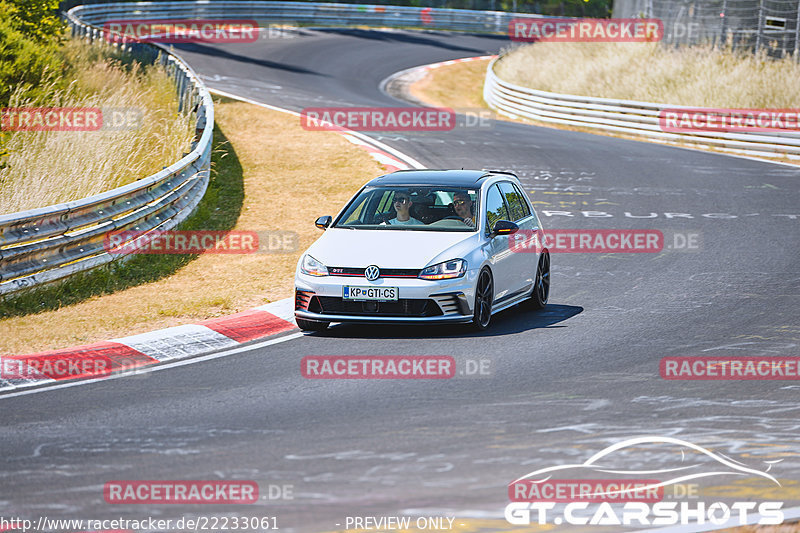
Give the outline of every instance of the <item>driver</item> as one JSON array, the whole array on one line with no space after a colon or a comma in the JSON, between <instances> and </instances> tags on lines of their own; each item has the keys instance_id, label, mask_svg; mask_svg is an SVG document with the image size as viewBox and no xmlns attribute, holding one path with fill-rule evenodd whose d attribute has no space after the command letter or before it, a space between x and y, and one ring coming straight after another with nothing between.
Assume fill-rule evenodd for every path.
<instances>
[{"instance_id":1,"label":"driver","mask_svg":"<svg viewBox=\"0 0 800 533\"><path fill-rule=\"evenodd\" d=\"M475 216L473 212L473 202L469 194L463 191L459 191L454 194L453 201L453 205L457 216L466 224L475 227Z\"/></svg>"},{"instance_id":2,"label":"driver","mask_svg":"<svg viewBox=\"0 0 800 533\"><path fill-rule=\"evenodd\" d=\"M388 220L389 225L421 225L424 223L410 216L410 210L412 203L410 196L406 191L397 191L394 196L393 200L393 204L397 214L395 218Z\"/></svg>"}]
</instances>

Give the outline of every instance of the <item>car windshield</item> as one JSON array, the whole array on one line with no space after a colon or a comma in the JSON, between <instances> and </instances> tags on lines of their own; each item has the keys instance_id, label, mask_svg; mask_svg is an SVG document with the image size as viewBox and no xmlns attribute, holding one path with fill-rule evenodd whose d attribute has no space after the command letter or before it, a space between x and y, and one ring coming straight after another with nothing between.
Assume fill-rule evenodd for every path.
<instances>
[{"instance_id":1,"label":"car windshield","mask_svg":"<svg viewBox=\"0 0 800 533\"><path fill-rule=\"evenodd\" d=\"M473 188L422 186L388 186L386 187L366 187L354 198L335 222L334 227L352 229L469 232L476 230L476 215L478 208L479 189Z\"/></svg>"}]
</instances>

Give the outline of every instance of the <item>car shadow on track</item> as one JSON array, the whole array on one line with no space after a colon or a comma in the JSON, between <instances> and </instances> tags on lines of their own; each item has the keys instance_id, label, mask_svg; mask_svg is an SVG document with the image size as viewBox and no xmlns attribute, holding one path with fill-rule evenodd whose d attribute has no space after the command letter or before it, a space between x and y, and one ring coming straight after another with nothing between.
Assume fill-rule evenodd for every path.
<instances>
[{"instance_id":1,"label":"car shadow on track","mask_svg":"<svg viewBox=\"0 0 800 533\"><path fill-rule=\"evenodd\" d=\"M546 328L565 328L569 326L560 324L585 310L579 306L550 304L543 310L526 310L516 305L492 317L492 322L488 330L481 332L473 330L470 325L461 324L445 325L436 325L368 324L351 323L333 325L323 332L307 333L307 335L316 337L349 338L459 338L499 336Z\"/></svg>"},{"instance_id":2,"label":"car shadow on track","mask_svg":"<svg viewBox=\"0 0 800 533\"><path fill-rule=\"evenodd\" d=\"M236 54L222 48L196 43L182 44L179 48L188 52L218 57L235 61L254 64L262 67L280 70L298 74L305 74L318 76L329 77L328 75L300 67L265 59L255 58L241 54Z\"/></svg>"},{"instance_id":3,"label":"car shadow on track","mask_svg":"<svg viewBox=\"0 0 800 533\"><path fill-rule=\"evenodd\" d=\"M427 36L422 32L410 30L402 32L343 28L317 28L316 31L323 33L333 33L365 39L388 42L394 42L438 47L452 51L476 54L487 54L486 50L458 45L446 42L453 35L446 32L429 32ZM509 38L485 34L466 34L484 38L496 38L499 43L507 44Z\"/></svg>"}]
</instances>

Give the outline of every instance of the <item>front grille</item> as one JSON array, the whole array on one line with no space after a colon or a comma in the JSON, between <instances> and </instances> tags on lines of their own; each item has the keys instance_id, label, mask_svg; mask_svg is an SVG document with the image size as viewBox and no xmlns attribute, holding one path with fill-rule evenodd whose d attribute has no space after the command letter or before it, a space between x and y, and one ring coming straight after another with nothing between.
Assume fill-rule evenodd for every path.
<instances>
[{"instance_id":1,"label":"front grille","mask_svg":"<svg viewBox=\"0 0 800 533\"><path fill-rule=\"evenodd\" d=\"M440 308L432 299L400 299L396 301L382 302L366 302L345 300L339 297L313 296L307 309L312 312L327 314L337 314L367 316L404 317L425 317L442 315Z\"/></svg>"},{"instance_id":2,"label":"front grille","mask_svg":"<svg viewBox=\"0 0 800 533\"><path fill-rule=\"evenodd\" d=\"M416 278L422 270L416 269L406 269L388 268L386 269L380 268L380 278ZM330 275L341 276L365 277L365 268L345 267L328 267L328 271Z\"/></svg>"}]
</instances>

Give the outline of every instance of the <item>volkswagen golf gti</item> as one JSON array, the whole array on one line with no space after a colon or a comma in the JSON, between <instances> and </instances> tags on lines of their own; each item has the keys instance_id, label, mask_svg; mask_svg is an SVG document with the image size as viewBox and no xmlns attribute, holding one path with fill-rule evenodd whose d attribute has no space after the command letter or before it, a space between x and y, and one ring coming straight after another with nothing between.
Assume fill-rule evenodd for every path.
<instances>
[{"instance_id":1,"label":"volkswagen golf gti","mask_svg":"<svg viewBox=\"0 0 800 533\"><path fill-rule=\"evenodd\" d=\"M493 314L523 302L534 308L543 308L548 301L550 282L550 260L548 250L541 246L528 246L531 241L544 242L540 220L515 174L502 171L448 170L411 170L396 172L373 179L356 194L336 217L322 216L316 220L316 226L326 231L299 259L295 279L295 315L298 326L307 331L321 331L333 322L434 323L472 323L479 331L488 328Z\"/></svg>"}]
</instances>

